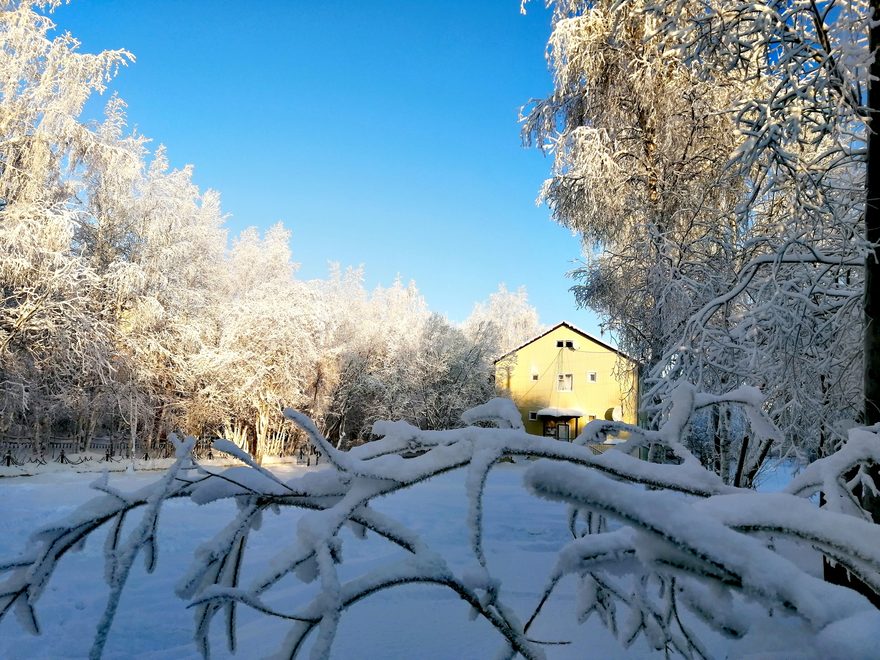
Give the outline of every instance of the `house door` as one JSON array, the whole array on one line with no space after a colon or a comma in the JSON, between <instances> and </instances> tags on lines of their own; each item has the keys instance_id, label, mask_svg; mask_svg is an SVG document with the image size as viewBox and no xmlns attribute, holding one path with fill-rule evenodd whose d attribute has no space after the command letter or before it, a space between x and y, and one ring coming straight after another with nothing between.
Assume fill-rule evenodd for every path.
<instances>
[{"instance_id":1,"label":"house door","mask_svg":"<svg viewBox=\"0 0 880 660\"><path fill-rule=\"evenodd\" d=\"M569 441L570 437L570 428L568 423L559 423L557 426L557 433L556 437L560 440Z\"/></svg>"}]
</instances>

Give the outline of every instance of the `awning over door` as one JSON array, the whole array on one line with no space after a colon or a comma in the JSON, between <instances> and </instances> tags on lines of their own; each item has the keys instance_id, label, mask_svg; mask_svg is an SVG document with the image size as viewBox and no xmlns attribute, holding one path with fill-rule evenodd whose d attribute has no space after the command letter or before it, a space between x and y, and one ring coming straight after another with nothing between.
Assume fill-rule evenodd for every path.
<instances>
[{"instance_id":1,"label":"awning over door","mask_svg":"<svg viewBox=\"0 0 880 660\"><path fill-rule=\"evenodd\" d=\"M536 412L538 417L572 418L580 417L584 416L583 411L577 409L555 408L544 408Z\"/></svg>"}]
</instances>

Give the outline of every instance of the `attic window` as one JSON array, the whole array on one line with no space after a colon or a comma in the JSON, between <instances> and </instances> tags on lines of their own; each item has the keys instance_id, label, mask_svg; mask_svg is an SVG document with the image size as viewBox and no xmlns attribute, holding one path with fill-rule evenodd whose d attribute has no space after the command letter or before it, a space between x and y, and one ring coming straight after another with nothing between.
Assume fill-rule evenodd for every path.
<instances>
[{"instance_id":1,"label":"attic window","mask_svg":"<svg viewBox=\"0 0 880 660\"><path fill-rule=\"evenodd\" d=\"M535 421L538 419L538 415L537 411L531 411L528 413L528 417L529 421Z\"/></svg>"},{"instance_id":2,"label":"attic window","mask_svg":"<svg viewBox=\"0 0 880 660\"><path fill-rule=\"evenodd\" d=\"M557 348L563 348L564 344L563 340L557 340L556 345Z\"/></svg>"},{"instance_id":3,"label":"attic window","mask_svg":"<svg viewBox=\"0 0 880 660\"><path fill-rule=\"evenodd\" d=\"M572 340L566 340L565 343L565 348L572 349L574 348L574 344Z\"/></svg>"},{"instance_id":4,"label":"attic window","mask_svg":"<svg viewBox=\"0 0 880 660\"><path fill-rule=\"evenodd\" d=\"M572 349L574 348L574 344L573 340L556 340L556 348L565 348Z\"/></svg>"}]
</instances>

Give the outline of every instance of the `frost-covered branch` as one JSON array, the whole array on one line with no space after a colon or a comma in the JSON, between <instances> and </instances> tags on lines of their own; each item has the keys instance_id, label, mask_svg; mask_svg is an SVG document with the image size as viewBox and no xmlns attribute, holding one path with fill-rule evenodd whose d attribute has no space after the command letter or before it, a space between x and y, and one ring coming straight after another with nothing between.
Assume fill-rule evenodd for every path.
<instances>
[{"instance_id":1,"label":"frost-covered branch","mask_svg":"<svg viewBox=\"0 0 880 660\"><path fill-rule=\"evenodd\" d=\"M813 464L782 494L760 494L726 485L718 476L704 469L678 440L693 416L706 407L735 404L751 409L752 433L774 435L773 425L763 416L761 399L755 390L740 389L723 396L681 389L664 424L656 432L613 422L590 423L575 444L525 434L516 424L512 401L497 399L464 414L470 424L489 419L502 422L500 428L472 427L428 432L403 422L376 423L378 440L345 452L333 448L308 419L291 410L286 413L330 461L324 469L281 480L227 442L216 447L240 457L246 465L213 473L190 460L186 443L181 443L179 461L160 481L134 494L121 493L103 480L94 484L103 494L63 521L38 533L22 557L3 564L2 615L14 610L33 632L39 632L34 606L62 556L102 526L110 525L105 551L108 604L96 634L92 655L100 657L125 580L136 555L143 552L149 569L156 560L155 530L162 501L185 496L199 504L234 497L239 512L215 537L201 545L176 591L195 611L195 639L204 656L209 654L211 623L221 614L229 650L237 649L237 608L244 607L291 625L281 655L296 656L310 637L313 657L328 657L341 617L352 604L403 584L434 584L450 589L496 630L504 641L504 656L543 657L545 644L527 634L562 581L575 577L581 621L595 613L626 646L642 635L652 647L688 657L709 657L693 625L694 616L729 637L749 636L753 621L733 605L743 599L797 618L816 647L825 649L841 627L880 625L880 614L860 595L809 576L774 549L776 538L812 546L851 571L874 590L880 589L880 533L872 524L830 508L820 509L804 497L851 472L855 463L875 460L866 443L873 430L861 430L839 454ZM531 609L517 612L484 549L482 505L489 471L502 457L542 459L525 469L525 485L536 495L569 505L572 540L560 547L557 562ZM471 560L456 566L407 526L370 508L370 502L456 469L462 469ZM282 512L287 506L302 510L294 543L279 550L266 568L242 583L248 539L266 514ZM353 529L356 538L371 532L403 550L402 556L353 577L343 577L341 529ZM266 598L290 574L304 582L317 582L317 592L311 600L282 610ZM661 446L679 458L679 463L648 463L628 453L635 447ZM597 456L590 448L592 438L629 432L630 439ZM141 522L123 540L121 523L137 508L143 508ZM866 639L855 635L847 642L857 649Z\"/></svg>"}]
</instances>

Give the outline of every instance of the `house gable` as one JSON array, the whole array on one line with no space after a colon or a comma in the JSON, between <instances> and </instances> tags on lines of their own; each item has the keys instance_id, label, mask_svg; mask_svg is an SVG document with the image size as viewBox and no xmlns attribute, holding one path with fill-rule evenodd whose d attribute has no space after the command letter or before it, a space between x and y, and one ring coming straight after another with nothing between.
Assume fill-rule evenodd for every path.
<instances>
[{"instance_id":1,"label":"house gable","mask_svg":"<svg viewBox=\"0 0 880 660\"><path fill-rule=\"evenodd\" d=\"M566 328L581 338L618 355L622 358L635 363L635 359L616 348L589 334L566 321L561 322L538 335L528 340L519 346L498 357L494 362L495 364L516 353L525 347L550 335L562 327Z\"/></svg>"}]
</instances>

